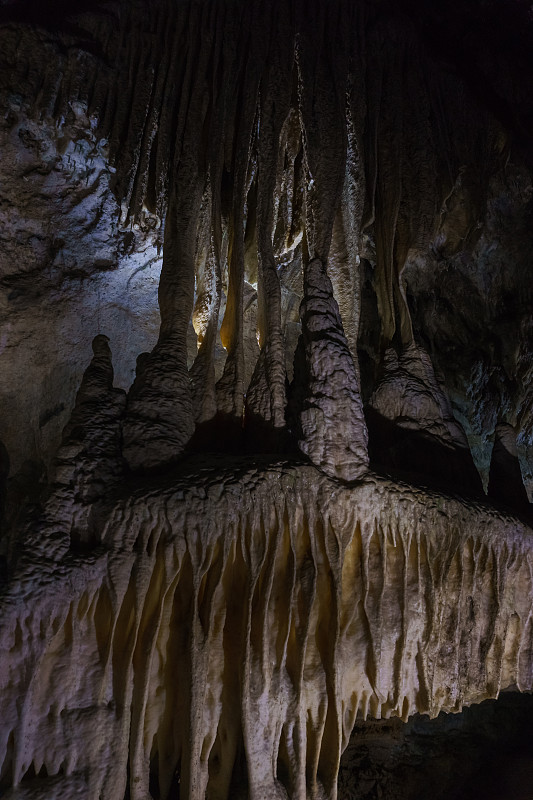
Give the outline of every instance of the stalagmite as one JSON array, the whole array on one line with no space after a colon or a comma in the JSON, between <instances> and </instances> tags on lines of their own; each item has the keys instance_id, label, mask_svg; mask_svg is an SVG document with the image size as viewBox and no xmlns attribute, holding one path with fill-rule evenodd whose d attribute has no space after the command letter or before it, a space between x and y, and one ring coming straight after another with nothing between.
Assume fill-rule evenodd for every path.
<instances>
[{"instance_id":1,"label":"stalagmite","mask_svg":"<svg viewBox=\"0 0 533 800\"><path fill-rule=\"evenodd\" d=\"M90 519L95 516L99 501L105 494L123 480L124 474L121 447L121 426L126 400L125 392L113 387L113 371L110 349L106 335L97 335L93 341L93 357L84 374L71 417L64 431L62 444L56 456L52 481L52 490L42 522L44 529L63 529L74 547L86 545L94 535Z\"/></svg>"},{"instance_id":2,"label":"stalagmite","mask_svg":"<svg viewBox=\"0 0 533 800\"><path fill-rule=\"evenodd\" d=\"M84 374L71 417L64 431L62 444L57 455L54 482L72 488L77 499L89 503L103 494L104 490L108 489L122 478L122 468L120 427L126 399L124 391L113 387L114 374L107 336L99 335L92 341L93 357Z\"/></svg>"},{"instance_id":3,"label":"stalagmite","mask_svg":"<svg viewBox=\"0 0 533 800\"><path fill-rule=\"evenodd\" d=\"M343 330L337 303L334 298L331 283L324 267L318 259L313 259L305 269L305 293L301 308L302 332L296 355L294 383L294 404L298 422L299 448L329 476L351 481L361 476L368 466L367 435L355 366Z\"/></svg>"}]
</instances>

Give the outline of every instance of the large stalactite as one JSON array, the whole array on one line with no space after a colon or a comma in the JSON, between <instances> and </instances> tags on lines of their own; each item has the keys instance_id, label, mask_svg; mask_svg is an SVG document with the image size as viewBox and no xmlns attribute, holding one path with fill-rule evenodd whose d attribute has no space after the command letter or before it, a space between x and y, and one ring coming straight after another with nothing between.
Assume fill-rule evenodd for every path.
<instances>
[{"instance_id":1,"label":"large stalactite","mask_svg":"<svg viewBox=\"0 0 533 800\"><path fill-rule=\"evenodd\" d=\"M20 437L16 421L0 429L1 554L7 571L0 590L0 786L8 798L112 799L335 798L340 762L356 720L454 712L506 690L533 691L533 537L531 508L519 465L533 446L531 293L519 306L518 342L507 346L482 337L449 367L439 353L451 334L429 315L426 283L454 270L464 281L477 251L480 287L490 283L491 232L503 230L497 192L506 169L518 175L504 197L530 217L531 161L524 135L528 112L515 73L522 49L502 72L487 69L485 43L477 39L470 61L462 45L451 70L449 48L454 26L470 19L453 4L444 20L420 3L318 1L182 2L138 0L48 10L16 2L0 7L2 141L13 158L4 164L2 258L6 321L0 352L6 375L41 369L35 354L17 366L9 336L25 340L32 303L47 303L114 270L131 282L161 257L158 336L132 340L112 308L106 318L116 334L110 340L87 288L73 304L94 352L74 399L53 359L44 409L45 380L21 392L18 420L36 403L40 429L56 416L65 423L61 441ZM116 386L110 348L118 360L137 355L135 378ZM495 438L490 470L480 454L489 417ZM507 285L521 286L510 267L497 288L503 305ZM138 293L127 312L138 321L147 313ZM463 310L459 287L450 326ZM500 7L495 1L488 16L496 25ZM466 368L482 375L467 385ZM19 246L22 266L10 263Z\"/></svg>"}]
</instances>

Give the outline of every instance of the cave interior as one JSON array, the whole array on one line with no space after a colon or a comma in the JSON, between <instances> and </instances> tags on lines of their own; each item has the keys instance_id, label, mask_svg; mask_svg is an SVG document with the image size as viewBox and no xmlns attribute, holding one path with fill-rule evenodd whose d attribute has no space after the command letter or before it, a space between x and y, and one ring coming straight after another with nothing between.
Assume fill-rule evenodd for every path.
<instances>
[{"instance_id":1,"label":"cave interior","mask_svg":"<svg viewBox=\"0 0 533 800\"><path fill-rule=\"evenodd\" d=\"M533 6L517 0L0 0L0 797L12 800L507 800L533 799Z\"/></svg>"}]
</instances>

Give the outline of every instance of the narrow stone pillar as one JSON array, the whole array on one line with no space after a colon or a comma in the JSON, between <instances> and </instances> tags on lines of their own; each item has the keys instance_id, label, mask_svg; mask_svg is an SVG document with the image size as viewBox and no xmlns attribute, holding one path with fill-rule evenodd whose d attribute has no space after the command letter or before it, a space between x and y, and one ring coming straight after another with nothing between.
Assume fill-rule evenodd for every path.
<instances>
[{"instance_id":1,"label":"narrow stone pillar","mask_svg":"<svg viewBox=\"0 0 533 800\"><path fill-rule=\"evenodd\" d=\"M334 298L332 286L325 267L319 259L312 259L306 267L304 278L304 297L301 306L302 333L295 358L295 394L299 447L325 474L348 481L358 479L368 468L368 439L356 369L343 329L337 302Z\"/></svg>"}]
</instances>

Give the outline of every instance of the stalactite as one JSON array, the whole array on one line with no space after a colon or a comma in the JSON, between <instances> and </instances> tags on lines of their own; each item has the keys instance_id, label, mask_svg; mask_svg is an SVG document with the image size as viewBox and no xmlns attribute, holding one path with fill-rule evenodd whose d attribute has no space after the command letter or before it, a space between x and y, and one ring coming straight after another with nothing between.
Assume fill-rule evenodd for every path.
<instances>
[{"instance_id":1,"label":"stalactite","mask_svg":"<svg viewBox=\"0 0 533 800\"><path fill-rule=\"evenodd\" d=\"M396 328L396 312L394 299L396 278L395 241L401 195L401 149L402 129L401 106L397 100L401 95L402 68L397 45L392 34L394 44L393 57L385 64L380 54L375 57L369 68L377 73L369 87L371 97L370 112L370 121L375 149L375 174L370 176L369 184L374 187L376 265L377 279L376 283L379 312L382 325L382 334L385 341L392 342Z\"/></svg>"},{"instance_id":2,"label":"stalactite","mask_svg":"<svg viewBox=\"0 0 533 800\"><path fill-rule=\"evenodd\" d=\"M196 423L201 423L214 417L217 411L215 387L215 351L220 303L221 281L219 259L215 252L215 246L211 233L213 221L213 202L211 185L209 181L204 197L198 230L196 253L196 298L192 318L192 322L198 338L198 352L190 372L193 389L193 405Z\"/></svg>"},{"instance_id":3,"label":"stalactite","mask_svg":"<svg viewBox=\"0 0 533 800\"><path fill-rule=\"evenodd\" d=\"M258 301L259 305L258 330L258 340L262 349L247 397L247 410L279 429L285 427L285 374L283 333L281 327L281 292L273 247L274 204L276 181L278 175L279 141L283 126L289 112L292 89L293 45L287 14L281 14L272 33L272 43L269 55L269 68L262 82L260 92L259 127L260 147L258 161L257 190Z\"/></svg>"},{"instance_id":4,"label":"stalactite","mask_svg":"<svg viewBox=\"0 0 533 800\"><path fill-rule=\"evenodd\" d=\"M114 187L122 206L122 224L139 225L147 210L155 216L160 244L166 219L173 230L173 217L191 214L191 206L168 209L172 195L180 204L185 191L196 209L208 174L212 196L213 269L222 276L220 253L222 224L227 222L230 242L228 295L220 335L228 356L217 390L217 408L240 425L246 387L243 346L243 274L252 247L259 249L259 337L263 350L247 400L248 410L280 429L285 425L285 383L278 269L283 247L292 248L302 232L304 205L308 254L327 264L349 347L355 359L358 322L357 262L362 227L376 242L376 285L384 345L393 341L397 327L404 346L414 340L401 273L409 249L428 244L438 219L441 200L450 194L465 165L469 176L481 166L479 183L469 177L466 189L472 209L466 233L470 236L483 187L496 159L495 126L469 109L464 87L449 91L450 76L427 64L414 27L405 18L381 16L363 3L350 9L318 2L312 16L300 2L264 8L258 3L245 8L238 20L226 3L156 7L147 30L140 4L121 9L121 16L86 23L88 37L101 44L101 53L89 52L63 71L70 82L58 90L56 76L45 74L37 101L67 113L70 96L84 97L108 147L115 170ZM189 185L183 171L192 153L192 138L199 158L198 186ZM14 70L35 70L26 40ZM294 123L293 83L298 83L302 146ZM169 273L188 271L169 266L174 257L167 253L160 292L164 298ZM184 433L176 453L190 435L190 411L184 398ZM196 371L216 338L211 328ZM190 308L191 272L183 284ZM192 230L179 232L180 240L198 234ZM436 248L447 224L442 218ZM221 279L216 303L223 303ZM277 151L278 143L286 137L286 146ZM449 116L461 122L450 128ZM211 398L207 417L214 412Z\"/></svg>"},{"instance_id":5,"label":"stalactite","mask_svg":"<svg viewBox=\"0 0 533 800\"><path fill-rule=\"evenodd\" d=\"M205 182L206 154L198 149L198 141L205 135L208 122L208 97L205 91L206 72L211 54L209 48L203 47L197 61L192 49L188 52L185 82L185 98L190 90L191 101L183 108L186 99L181 99L182 109L178 118L178 131L175 143L170 205L166 218L163 263L159 288L161 327L158 343L131 390L124 424L125 458L132 469L149 468L170 462L182 453L194 430L190 381L187 369L187 333L194 303L194 270L198 219ZM193 59L196 65L193 78ZM208 14L205 6L201 14Z\"/></svg>"},{"instance_id":6,"label":"stalactite","mask_svg":"<svg viewBox=\"0 0 533 800\"><path fill-rule=\"evenodd\" d=\"M232 171L232 201L230 225L229 262L229 282L226 309L220 333L223 346L228 351L223 375L217 385L217 399L219 410L240 422L244 404L243 321L244 241L244 213L248 172L254 127L257 123L256 115L257 97L261 75L262 65L260 57L255 60L250 53L246 61L238 65L237 72L243 74L239 107L234 107L235 125ZM253 36L244 48L245 54L255 43ZM263 49L258 42L260 55Z\"/></svg>"},{"instance_id":7,"label":"stalactite","mask_svg":"<svg viewBox=\"0 0 533 800\"><path fill-rule=\"evenodd\" d=\"M470 452L464 431L453 415L448 397L437 379L429 355L419 346L413 344L398 353L391 347L385 352L381 375L366 410L373 451L371 455L382 460L383 466L402 470L410 474L416 473L428 480L436 480L440 485L452 489L460 473L462 492L482 496L481 482Z\"/></svg>"},{"instance_id":8,"label":"stalactite","mask_svg":"<svg viewBox=\"0 0 533 800\"><path fill-rule=\"evenodd\" d=\"M361 20L355 20L353 40L350 47L352 62L349 68L346 102L347 152L345 175L340 208L334 223L332 246L329 256L331 266L330 275L333 284L335 297L338 303L344 330L358 372L357 346L360 312L360 283L359 264L366 191L364 139L363 135L366 110L363 100L365 93L364 55L363 44L359 36L363 24Z\"/></svg>"},{"instance_id":9,"label":"stalactite","mask_svg":"<svg viewBox=\"0 0 533 800\"><path fill-rule=\"evenodd\" d=\"M309 19L300 32L297 50L300 108L306 164L308 170L306 200L307 222L307 241L310 259L318 258L326 265L328 257L335 215L340 201L346 161L345 99L346 95L346 44L344 36L335 41L337 59L328 61L329 41L323 41L323 37L334 35L323 16L311 26Z\"/></svg>"}]
</instances>

